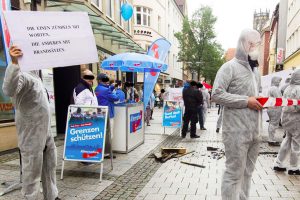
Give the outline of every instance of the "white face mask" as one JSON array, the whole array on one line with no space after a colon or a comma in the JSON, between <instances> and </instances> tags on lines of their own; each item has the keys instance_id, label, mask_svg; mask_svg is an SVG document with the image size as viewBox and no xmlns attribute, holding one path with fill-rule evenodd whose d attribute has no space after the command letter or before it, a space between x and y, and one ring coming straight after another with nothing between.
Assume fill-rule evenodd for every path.
<instances>
[{"instance_id":1,"label":"white face mask","mask_svg":"<svg viewBox=\"0 0 300 200\"><path fill-rule=\"evenodd\" d=\"M260 52L259 48L255 48L255 49L249 52L249 57L250 55L251 60L256 61L254 60L258 60L258 59Z\"/></svg>"}]
</instances>

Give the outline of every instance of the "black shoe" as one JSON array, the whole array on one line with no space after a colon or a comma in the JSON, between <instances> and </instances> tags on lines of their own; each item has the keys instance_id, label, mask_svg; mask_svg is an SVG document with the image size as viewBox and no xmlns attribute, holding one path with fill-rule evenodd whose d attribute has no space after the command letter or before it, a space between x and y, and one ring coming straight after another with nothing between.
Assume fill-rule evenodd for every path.
<instances>
[{"instance_id":1,"label":"black shoe","mask_svg":"<svg viewBox=\"0 0 300 200\"><path fill-rule=\"evenodd\" d=\"M208 130L204 127L203 127L201 128L199 129L201 130Z\"/></svg>"},{"instance_id":2,"label":"black shoe","mask_svg":"<svg viewBox=\"0 0 300 200\"><path fill-rule=\"evenodd\" d=\"M216 133L219 133L219 130L221 129L217 128L216 131Z\"/></svg>"},{"instance_id":3,"label":"black shoe","mask_svg":"<svg viewBox=\"0 0 300 200\"><path fill-rule=\"evenodd\" d=\"M285 166L284 168L276 166L275 167L274 165L273 170L278 172L282 172L286 171L286 170Z\"/></svg>"},{"instance_id":4,"label":"black shoe","mask_svg":"<svg viewBox=\"0 0 300 200\"><path fill-rule=\"evenodd\" d=\"M269 122L269 120L266 120L266 122Z\"/></svg>"},{"instance_id":5,"label":"black shoe","mask_svg":"<svg viewBox=\"0 0 300 200\"><path fill-rule=\"evenodd\" d=\"M284 133L283 138L287 137L286 136L286 133Z\"/></svg>"},{"instance_id":6,"label":"black shoe","mask_svg":"<svg viewBox=\"0 0 300 200\"><path fill-rule=\"evenodd\" d=\"M196 135L192 136L189 138L200 138L200 136Z\"/></svg>"},{"instance_id":7,"label":"black shoe","mask_svg":"<svg viewBox=\"0 0 300 200\"><path fill-rule=\"evenodd\" d=\"M187 137L185 136L187 135L183 134L181 136L183 139Z\"/></svg>"},{"instance_id":8,"label":"black shoe","mask_svg":"<svg viewBox=\"0 0 300 200\"><path fill-rule=\"evenodd\" d=\"M111 158L110 155L106 155L105 154L104 159L110 159ZM117 156L113 155L113 159L117 158L115 157Z\"/></svg>"},{"instance_id":9,"label":"black shoe","mask_svg":"<svg viewBox=\"0 0 300 200\"><path fill-rule=\"evenodd\" d=\"M300 175L300 170L288 170L288 174L291 175Z\"/></svg>"},{"instance_id":10,"label":"black shoe","mask_svg":"<svg viewBox=\"0 0 300 200\"><path fill-rule=\"evenodd\" d=\"M150 126L150 124L147 124L147 126Z\"/></svg>"},{"instance_id":11,"label":"black shoe","mask_svg":"<svg viewBox=\"0 0 300 200\"><path fill-rule=\"evenodd\" d=\"M61 200L61 198L57 197L56 196L55 200Z\"/></svg>"}]
</instances>

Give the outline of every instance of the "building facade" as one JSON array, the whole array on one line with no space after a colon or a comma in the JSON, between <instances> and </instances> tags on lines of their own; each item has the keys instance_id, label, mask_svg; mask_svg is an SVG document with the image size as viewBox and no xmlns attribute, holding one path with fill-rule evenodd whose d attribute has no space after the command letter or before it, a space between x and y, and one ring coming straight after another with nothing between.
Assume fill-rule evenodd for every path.
<instances>
[{"instance_id":1,"label":"building facade","mask_svg":"<svg viewBox=\"0 0 300 200\"><path fill-rule=\"evenodd\" d=\"M277 5L273 14L271 18L270 27L270 39L269 58L269 67L268 72L271 73L278 71L281 71L279 70L281 69L277 68L276 61L277 50L278 36L278 25L279 9L279 5Z\"/></svg>"},{"instance_id":2,"label":"building facade","mask_svg":"<svg viewBox=\"0 0 300 200\"><path fill-rule=\"evenodd\" d=\"M260 10L259 12L255 11L253 17L253 29L258 30L256 31L261 32L266 23L269 19L269 11L267 10L264 12L263 12Z\"/></svg>"},{"instance_id":3,"label":"building facade","mask_svg":"<svg viewBox=\"0 0 300 200\"><path fill-rule=\"evenodd\" d=\"M261 44L261 48L260 65L259 70L260 68L260 74L263 75L263 76L268 74L269 72L269 62L270 38L270 21L268 21L265 25L261 31L261 39L262 43Z\"/></svg>"},{"instance_id":4,"label":"building facade","mask_svg":"<svg viewBox=\"0 0 300 200\"><path fill-rule=\"evenodd\" d=\"M286 52L284 64L284 69L288 69L299 68L300 66L300 25L299 27L300 21L300 1L298 0L288 0L287 24L286 35Z\"/></svg>"},{"instance_id":5,"label":"building facade","mask_svg":"<svg viewBox=\"0 0 300 200\"><path fill-rule=\"evenodd\" d=\"M95 38L98 52L99 62L73 66L58 68L47 70L43 70L42 73L44 84L48 91L52 91L50 102L52 115L52 131L54 135L64 133L66 124L67 111L73 91L74 87L78 84L81 77L81 71L87 67L96 75L101 72L107 73L113 79L121 79L126 77L119 73L101 70L99 66L102 60L109 56L124 52L145 52L133 39L133 17L128 21L124 21L121 17L121 6L126 2L132 4L132 0L78 0L74 1L66 0L41 0L37 5L35 10L44 11L82 11L87 12L89 17ZM16 131L14 119L13 108L11 102L5 101L6 97L3 96L2 87L0 87L0 152L17 147ZM12 9L19 10L32 10L31 1L24 1L12 0ZM1 53L0 74L0 84L2 85L5 69L7 64L6 60L2 56L4 51L3 42L0 46Z\"/></svg>"},{"instance_id":6,"label":"building facade","mask_svg":"<svg viewBox=\"0 0 300 200\"><path fill-rule=\"evenodd\" d=\"M134 18L133 39L146 51L147 51L152 42L160 38L164 38L168 40L171 44L171 46L166 62L169 66L167 71L161 74L157 82L163 87L167 87L170 85L176 85L177 82L183 79L183 74L182 70L183 66L182 62L178 62L179 43L174 35L177 32L181 31L184 15L181 11L175 0L155 0L151 1L137 0L133 0L134 10L135 15ZM138 81L142 82L143 78L143 74L138 74ZM183 10L186 10L186 5L184 0L182 7Z\"/></svg>"}]
</instances>

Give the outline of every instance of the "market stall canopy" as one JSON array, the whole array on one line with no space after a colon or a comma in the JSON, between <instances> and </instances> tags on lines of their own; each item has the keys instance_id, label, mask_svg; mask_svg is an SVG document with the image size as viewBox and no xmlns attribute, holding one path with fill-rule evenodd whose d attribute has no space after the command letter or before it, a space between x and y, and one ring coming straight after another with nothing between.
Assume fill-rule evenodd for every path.
<instances>
[{"instance_id":1,"label":"market stall canopy","mask_svg":"<svg viewBox=\"0 0 300 200\"><path fill-rule=\"evenodd\" d=\"M167 64L166 64L162 61L155 58L154 57L143 54L135 53L122 53L110 57L106 59L102 62L101 67L106 70L119 70L127 72L155 72L166 71L168 66Z\"/></svg>"}]
</instances>

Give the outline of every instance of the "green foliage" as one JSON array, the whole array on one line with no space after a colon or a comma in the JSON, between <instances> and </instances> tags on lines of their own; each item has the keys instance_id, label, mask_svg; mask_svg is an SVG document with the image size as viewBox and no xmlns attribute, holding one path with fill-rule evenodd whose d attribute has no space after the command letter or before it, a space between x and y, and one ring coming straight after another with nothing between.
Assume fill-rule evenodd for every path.
<instances>
[{"instance_id":1,"label":"green foliage","mask_svg":"<svg viewBox=\"0 0 300 200\"><path fill-rule=\"evenodd\" d=\"M212 8L205 6L197 10L193 15L191 20L184 19L183 24L182 31L174 34L178 40L180 45L180 52L178 56L180 60L190 63L187 69L195 72L197 72L198 77L198 81L202 76L209 83L213 83L216 74L221 65L225 62L222 58L223 52L221 46L215 40L216 36L214 30L214 26L217 19L212 13Z\"/></svg>"}]
</instances>

